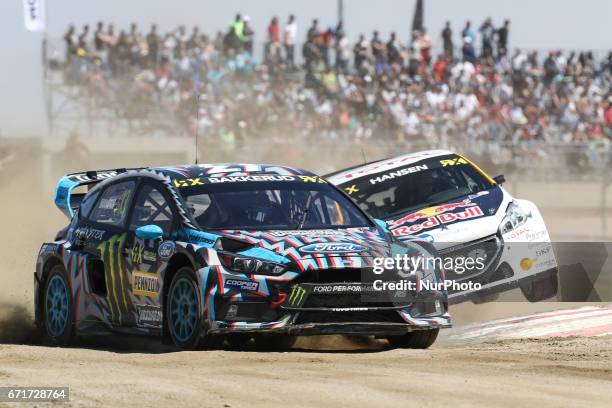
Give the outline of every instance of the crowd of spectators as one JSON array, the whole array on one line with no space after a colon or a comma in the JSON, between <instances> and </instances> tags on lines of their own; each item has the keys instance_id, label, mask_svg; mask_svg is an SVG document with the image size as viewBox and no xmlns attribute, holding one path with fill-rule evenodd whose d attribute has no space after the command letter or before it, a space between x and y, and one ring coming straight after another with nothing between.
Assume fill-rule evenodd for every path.
<instances>
[{"instance_id":1,"label":"crowd of spectators","mask_svg":"<svg viewBox=\"0 0 612 408\"><path fill-rule=\"evenodd\" d=\"M480 140L503 143L538 142L567 144L587 142L607 145L612 137L612 52L595 58L591 52L564 52L552 50L544 54L508 46L511 24L507 19L497 28L489 17L476 30L468 20L457 37L448 22L438 37L433 39L424 29L414 31L409 39L403 41L393 32L385 39L375 30L371 36L360 35L356 42L351 42L341 22L333 27L323 27L315 19L302 34L295 15L282 20L274 16L267 27L261 57L256 51L255 32L248 16L238 14L226 30L210 37L196 27L190 30L183 26L162 34L154 23L145 35L134 22L128 31L118 30L111 24L98 23L93 31L86 25L80 29L70 26L64 36L66 55L62 65L66 83L78 86L96 109L110 109L121 119L150 122L177 134L193 134L196 126L207 140L230 144L242 137L307 137L315 134L330 138L388 138L403 140L417 140L439 144L440 139Z\"/></svg>"}]
</instances>

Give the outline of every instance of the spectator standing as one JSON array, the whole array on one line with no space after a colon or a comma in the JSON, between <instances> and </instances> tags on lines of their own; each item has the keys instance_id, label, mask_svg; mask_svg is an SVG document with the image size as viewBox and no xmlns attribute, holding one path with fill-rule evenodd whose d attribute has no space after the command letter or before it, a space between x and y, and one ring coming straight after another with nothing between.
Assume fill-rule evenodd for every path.
<instances>
[{"instance_id":1,"label":"spectator standing","mask_svg":"<svg viewBox=\"0 0 612 408\"><path fill-rule=\"evenodd\" d=\"M148 44L149 59L151 63L156 64L158 61L159 52L160 38L157 31L157 25L152 23L150 31L146 37L147 46Z\"/></svg>"},{"instance_id":2,"label":"spectator standing","mask_svg":"<svg viewBox=\"0 0 612 408\"><path fill-rule=\"evenodd\" d=\"M270 22L267 29L268 37L266 47L265 55L267 60L275 60L279 53L281 41L280 40L280 27L278 17L273 17Z\"/></svg>"},{"instance_id":3,"label":"spectator standing","mask_svg":"<svg viewBox=\"0 0 612 408\"><path fill-rule=\"evenodd\" d=\"M497 50L498 56L507 54L507 46L508 42L509 32L510 21L506 18L502 27L497 30Z\"/></svg>"},{"instance_id":4,"label":"spectator standing","mask_svg":"<svg viewBox=\"0 0 612 408\"><path fill-rule=\"evenodd\" d=\"M350 42L346 33L342 32L340 39L336 42L336 67L339 72L346 74L348 71L350 56L351 55Z\"/></svg>"},{"instance_id":5,"label":"spectator standing","mask_svg":"<svg viewBox=\"0 0 612 408\"><path fill-rule=\"evenodd\" d=\"M311 40L314 41L314 38L319 36L320 34L320 30L318 24L318 19L313 19L312 24L307 33L307 40Z\"/></svg>"},{"instance_id":6,"label":"spectator standing","mask_svg":"<svg viewBox=\"0 0 612 408\"><path fill-rule=\"evenodd\" d=\"M402 58L400 52L400 45L397 39L395 32L392 32L389 40L386 45L386 50L388 61L391 65L396 63L402 65Z\"/></svg>"},{"instance_id":7,"label":"spectator standing","mask_svg":"<svg viewBox=\"0 0 612 408\"><path fill-rule=\"evenodd\" d=\"M287 66L291 68L295 67L295 61L294 57L295 53L295 45L297 36L297 32L298 28L297 23L293 14L292 13L289 17L288 21L284 28L283 37L284 46L285 50L286 62Z\"/></svg>"},{"instance_id":8,"label":"spectator standing","mask_svg":"<svg viewBox=\"0 0 612 408\"><path fill-rule=\"evenodd\" d=\"M243 29L244 37L244 49L251 55L253 55L253 49L254 45L255 33L253 29L250 20L250 16L246 15L243 20L244 20L244 25Z\"/></svg>"},{"instance_id":9,"label":"spectator standing","mask_svg":"<svg viewBox=\"0 0 612 408\"><path fill-rule=\"evenodd\" d=\"M475 44L476 38L476 34L474 30L471 25L471 21L467 20L465 25L462 31L461 35L464 40L467 37L469 37L472 45Z\"/></svg>"},{"instance_id":10,"label":"spectator standing","mask_svg":"<svg viewBox=\"0 0 612 408\"><path fill-rule=\"evenodd\" d=\"M386 63L386 48L382 41L380 40L378 31L374 31L373 36L371 42L371 51L374 58L375 64L377 67Z\"/></svg>"},{"instance_id":11,"label":"spectator standing","mask_svg":"<svg viewBox=\"0 0 612 408\"><path fill-rule=\"evenodd\" d=\"M354 59L354 65L356 70L359 71L363 68L364 63L368 60L368 53L369 45L363 34L361 34L358 41L355 45L353 49Z\"/></svg>"},{"instance_id":12,"label":"spectator standing","mask_svg":"<svg viewBox=\"0 0 612 408\"><path fill-rule=\"evenodd\" d=\"M443 41L443 45L444 53L450 58L454 57L453 56L453 49L454 47L452 37L452 30L450 26L450 21L447 21L443 30L442 31L441 36Z\"/></svg>"},{"instance_id":13,"label":"spectator standing","mask_svg":"<svg viewBox=\"0 0 612 408\"><path fill-rule=\"evenodd\" d=\"M64 40L66 47L66 62L69 63L74 55L76 55L76 52L78 41L76 34L75 26L72 23L64 35Z\"/></svg>"},{"instance_id":14,"label":"spectator standing","mask_svg":"<svg viewBox=\"0 0 612 408\"><path fill-rule=\"evenodd\" d=\"M480 28L479 31L481 35L482 45L482 54L484 57L488 57L492 56L494 38L495 36L495 31L490 17L488 17L483 23Z\"/></svg>"}]
</instances>

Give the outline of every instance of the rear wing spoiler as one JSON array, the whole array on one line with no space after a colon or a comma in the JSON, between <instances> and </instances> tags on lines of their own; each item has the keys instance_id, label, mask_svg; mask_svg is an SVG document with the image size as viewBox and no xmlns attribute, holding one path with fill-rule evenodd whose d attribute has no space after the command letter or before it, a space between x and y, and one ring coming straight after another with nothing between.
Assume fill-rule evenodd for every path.
<instances>
[{"instance_id":1,"label":"rear wing spoiler","mask_svg":"<svg viewBox=\"0 0 612 408\"><path fill-rule=\"evenodd\" d=\"M57 184L54 197L54 203L69 219L73 218L75 212L79 207L86 193L72 193L75 188L86 185L90 188L99 183L105 180L116 176L129 170L139 170L143 168L133 168L129 169L123 168L118 169L106 170L97 170L68 174L62 177Z\"/></svg>"}]
</instances>

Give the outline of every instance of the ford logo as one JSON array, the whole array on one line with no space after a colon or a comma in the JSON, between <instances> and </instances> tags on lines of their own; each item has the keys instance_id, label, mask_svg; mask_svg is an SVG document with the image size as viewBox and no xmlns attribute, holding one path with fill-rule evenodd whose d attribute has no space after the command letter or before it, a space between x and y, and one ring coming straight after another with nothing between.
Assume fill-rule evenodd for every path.
<instances>
[{"instance_id":1,"label":"ford logo","mask_svg":"<svg viewBox=\"0 0 612 408\"><path fill-rule=\"evenodd\" d=\"M365 247L356 244L348 243L343 243L339 242L335 243L320 243L310 244L299 248L301 252L310 253L344 253L361 252L365 250Z\"/></svg>"},{"instance_id":2,"label":"ford logo","mask_svg":"<svg viewBox=\"0 0 612 408\"><path fill-rule=\"evenodd\" d=\"M175 250L175 243L171 241L165 241L159 246L158 253L159 257L163 260L167 260L174 254Z\"/></svg>"}]
</instances>

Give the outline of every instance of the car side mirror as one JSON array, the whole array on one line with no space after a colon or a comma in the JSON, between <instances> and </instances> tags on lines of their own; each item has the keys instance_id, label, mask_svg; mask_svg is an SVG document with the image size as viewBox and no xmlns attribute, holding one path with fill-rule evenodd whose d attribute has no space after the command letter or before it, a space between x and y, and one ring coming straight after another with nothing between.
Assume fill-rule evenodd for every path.
<instances>
[{"instance_id":1,"label":"car side mirror","mask_svg":"<svg viewBox=\"0 0 612 408\"><path fill-rule=\"evenodd\" d=\"M161 239L163 235L163 230L159 226L155 225L147 225L137 228L135 231L136 236L144 240L157 239Z\"/></svg>"},{"instance_id":2,"label":"car side mirror","mask_svg":"<svg viewBox=\"0 0 612 408\"><path fill-rule=\"evenodd\" d=\"M389 229L386 222L384 220L378 219L375 218L374 220L377 225L384 230L384 231L389 232Z\"/></svg>"},{"instance_id":3,"label":"car side mirror","mask_svg":"<svg viewBox=\"0 0 612 408\"><path fill-rule=\"evenodd\" d=\"M506 182L505 176L502 174L494 177L493 176L493 180L498 184L501 185Z\"/></svg>"}]
</instances>

